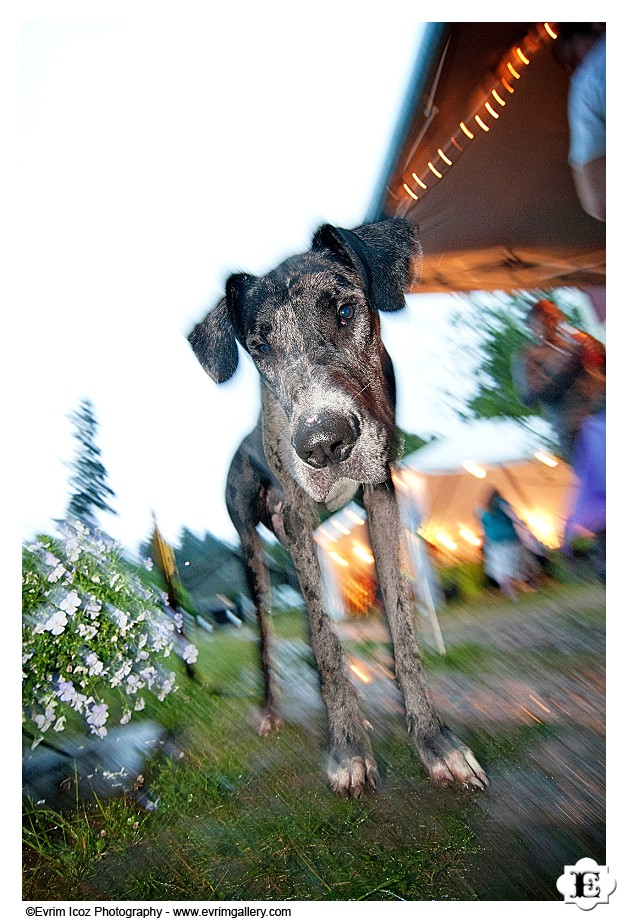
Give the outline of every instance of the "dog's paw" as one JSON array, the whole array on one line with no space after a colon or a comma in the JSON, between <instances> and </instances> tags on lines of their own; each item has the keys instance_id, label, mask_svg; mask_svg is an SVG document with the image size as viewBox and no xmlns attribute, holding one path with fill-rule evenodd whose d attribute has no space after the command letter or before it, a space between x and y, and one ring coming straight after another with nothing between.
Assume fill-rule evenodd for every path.
<instances>
[{"instance_id":1,"label":"dog's paw","mask_svg":"<svg viewBox=\"0 0 628 923\"><path fill-rule=\"evenodd\" d=\"M336 793L349 798L362 798L368 791L376 788L379 779L376 761L370 756L347 755L339 756L331 753L327 771L330 787Z\"/></svg>"},{"instance_id":2,"label":"dog's paw","mask_svg":"<svg viewBox=\"0 0 628 923\"><path fill-rule=\"evenodd\" d=\"M485 789L489 784L487 775L477 761L471 750L450 731L447 727L443 726L438 734L430 738L417 741L417 749L431 780L441 785L461 785L466 788L472 788Z\"/></svg>"},{"instance_id":3,"label":"dog's paw","mask_svg":"<svg viewBox=\"0 0 628 923\"><path fill-rule=\"evenodd\" d=\"M262 709L257 720L257 732L261 737L266 737L279 730L283 727L283 721L273 710L267 709Z\"/></svg>"}]
</instances>

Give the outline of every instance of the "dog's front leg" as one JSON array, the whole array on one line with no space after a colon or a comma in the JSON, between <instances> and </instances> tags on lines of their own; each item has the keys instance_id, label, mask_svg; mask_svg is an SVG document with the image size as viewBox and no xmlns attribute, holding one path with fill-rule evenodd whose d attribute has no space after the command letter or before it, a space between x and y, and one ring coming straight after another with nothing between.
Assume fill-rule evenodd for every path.
<instances>
[{"instance_id":1,"label":"dog's front leg","mask_svg":"<svg viewBox=\"0 0 628 923\"><path fill-rule=\"evenodd\" d=\"M298 496L287 502L284 511L284 523L290 550L298 576L309 619L311 643L317 664L320 681L321 694L327 710L330 735L328 773L331 788L338 793L358 798L369 788L374 788L377 783L377 768L366 731L356 692L347 676L341 644L322 605L321 578L313 533L315 523L309 501Z\"/></svg>"},{"instance_id":2,"label":"dog's front leg","mask_svg":"<svg viewBox=\"0 0 628 923\"><path fill-rule=\"evenodd\" d=\"M387 483L365 486L364 500L368 519L371 546L375 559L378 579L392 638L397 679L404 699L409 733L431 779L442 784L457 782L482 788L488 783L487 777L472 753L439 719L428 691L427 680L417 643L414 622L414 609L409 579L402 574L400 556L401 522L393 485L391 480Z\"/></svg>"}]
</instances>

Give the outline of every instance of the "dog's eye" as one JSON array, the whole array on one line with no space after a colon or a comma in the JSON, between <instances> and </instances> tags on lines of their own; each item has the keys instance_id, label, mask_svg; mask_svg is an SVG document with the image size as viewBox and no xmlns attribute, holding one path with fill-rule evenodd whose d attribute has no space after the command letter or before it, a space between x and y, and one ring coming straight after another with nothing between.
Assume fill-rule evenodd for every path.
<instances>
[{"instance_id":1,"label":"dog's eye","mask_svg":"<svg viewBox=\"0 0 628 923\"><path fill-rule=\"evenodd\" d=\"M269 344L265 342L259 342L251 345L251 349L253 353L264 356L268 356L271 352L271 348Z\"/></svg>"},{"instance_id":2,"label":"dog's eye","mask_svg":"<svg viewBox=\"0 0 628 923\"><path fill-rule=\"evenodd\" d=\"M338 312L338 316L340 325L346 326L349 320L353 318L355 311L354 305L349 304L344 304L339 307Z\"/></svg>"}]
</instances>

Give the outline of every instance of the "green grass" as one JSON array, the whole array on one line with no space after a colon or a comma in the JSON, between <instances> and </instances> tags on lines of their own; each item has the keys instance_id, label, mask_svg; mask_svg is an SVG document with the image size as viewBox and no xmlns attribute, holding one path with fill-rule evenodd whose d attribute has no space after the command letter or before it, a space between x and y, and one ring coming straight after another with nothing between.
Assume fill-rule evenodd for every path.
<instances>
[{"instance_id":1,"label":"green grass","mask_svg":"<svg viewBox=\"0 0 628 923\"><path fill-rule=\"evenodd\" d=\"M356 901L477 900L468 871L485 861L473 833L481 817L485 795L437 789L425 780L398 715L387 717L372 738L383 784L367 801L347 801L330 794L325 784L325 727L322 713L310 726L289 723L271 740L256 735L251 718L259 696L256 646L249 631L228 630L198 637L197 683L181 672L179 693L168 697L152 716L175 735L185 756L180 760L154 757L146 768L147 789L158 804L156 812L143 812L130 795L58 813L38 806L24 810L24 900L347 900ZM507 726L495 732L480 726L464 728L464 737L487 768L516 766L556 731L547 725ZM427 655L429 673L448 675L498 675L501 662L493 646L469 640L450 646L446 656ZM303 614L293 612L274 618L274 629L279 637L304 639L306 634ZM362 641L353 651L375 659L387 645ZM512 657L513 672L534 663L535 651L525 651ZM578 617L600 621L600 610L582 613L575 607ZM562 657L562 669L577 669L578 660ZM499 619L498 609L481 608L483 617ZM462 619L462 612L447 612L443 618Z\"/></svg>"}]
</instances>

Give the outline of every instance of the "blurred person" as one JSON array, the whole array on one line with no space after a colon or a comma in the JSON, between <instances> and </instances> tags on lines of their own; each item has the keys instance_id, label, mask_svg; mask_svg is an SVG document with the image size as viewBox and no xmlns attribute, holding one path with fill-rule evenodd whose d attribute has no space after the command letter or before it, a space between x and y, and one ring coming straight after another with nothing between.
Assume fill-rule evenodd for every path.
<instances>
[{"instance_id":1,"label":"blurred person","mask_svg":"<svg viewBox=\"0 0 628 923\"><path fill-rule=\"evenodd\" d=\"M605 347L591 336L571 326L563 312L549 299L541 299L531 306L525 320L535 340L514 357L512 370L514 384L523 402L530 407L538 404L557 434L560 455L572 465L576 440L585 419L605 410Z\"/></svg>"},{"instance_id":2,"label":"blurred person","mask_svg":"<svg viewBox=\"0 0 628 923\"><path fill-rule=\"evenodd\" d=\"M604 346L591 336L571 326L556 305L547 299L541 299L532 306L525 319L536 341L523 349L513 362L513 381L522 399L529 407L538 404L557 434L560 454L571 466L579 481L568 519L565 535L566 549L577 534L597 536L598 542L605 545L606 464L605 459L606 419L605 408L606 386L606 355Z\"/></svg>"},{"instance_id":3,"label":"blurred person","mask_svg":"<svg viewBox=\"0 0 628 923\"><path fill-rule=\"evenodd\" d=\"M577 193L583 208L590 216L605 222L606 156L606 23L559 23L559 37L553 46L554 58L571 74L568 98L569 148L569 161Z\"/></svg>"},{"instance_id":4,"label":"blurred person","mask_svg":"<svg viewBox=\"0 0 628 923\"><path fill-rule=\"evenodd\" d=\"M512 600L517 598L517 584L525 582L528 574L525 550L520 540L515 524L516 516L510 505L497 490L493 489L488 498L485 506L476 512L484 533L484 544L483 548L484 570L487 576L498 585L503 593Z\"/></svg>"}]
</instances>

